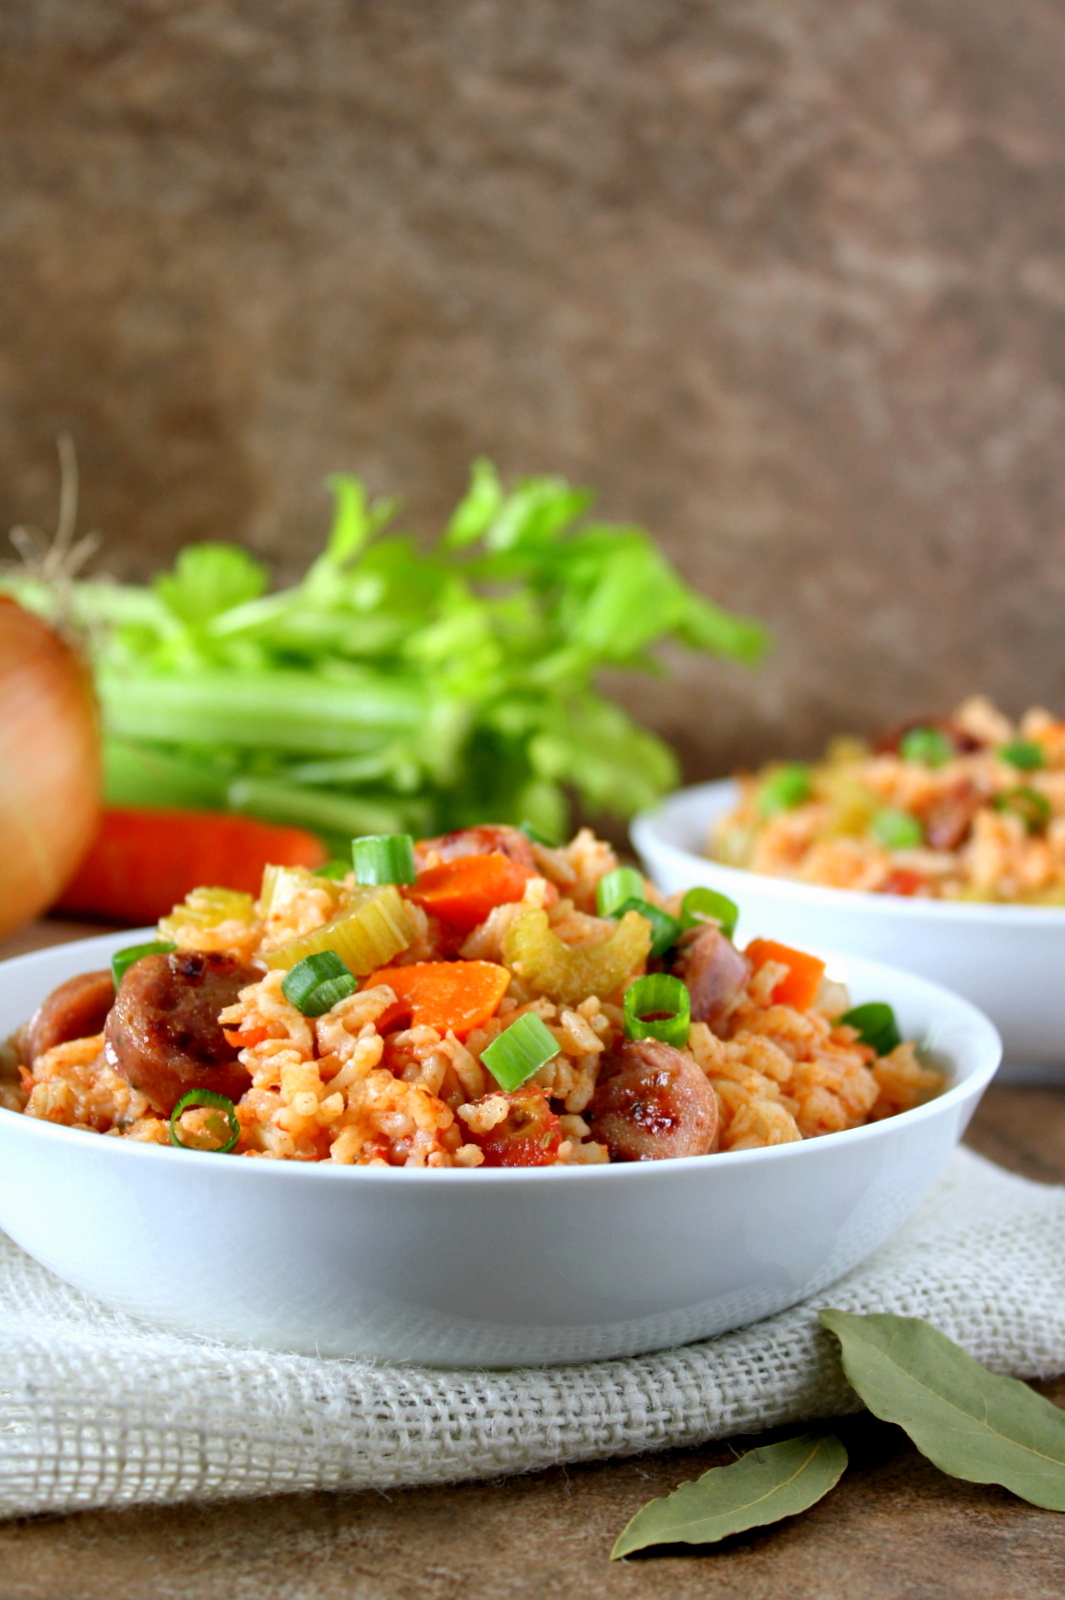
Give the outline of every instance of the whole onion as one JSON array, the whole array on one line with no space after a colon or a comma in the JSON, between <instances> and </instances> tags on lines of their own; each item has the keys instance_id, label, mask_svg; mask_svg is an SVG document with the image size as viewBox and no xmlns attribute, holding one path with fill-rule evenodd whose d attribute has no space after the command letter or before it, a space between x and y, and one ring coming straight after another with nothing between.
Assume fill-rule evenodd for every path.
<instances>
[{"instance_id":1,"label":"whole onion","mask_svg":"<svg viewBox=\"0 0 1065 1600\"><path fill-rule=\"evenodd\" d=\"M100 748L97 712L89 670L74 649L50 626L7 596L0 596L0 938L21 925L52 904L91 843L97 824L100 794Z\"/></svg>"}]
</instances>

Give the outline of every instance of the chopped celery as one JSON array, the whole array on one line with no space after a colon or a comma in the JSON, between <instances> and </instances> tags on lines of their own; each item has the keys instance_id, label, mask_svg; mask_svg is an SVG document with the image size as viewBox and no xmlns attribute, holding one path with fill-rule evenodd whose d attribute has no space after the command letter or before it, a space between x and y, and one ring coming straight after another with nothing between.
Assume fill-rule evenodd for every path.
<instances>
[{"instance_id":1,"label":"chopped celery","mask_svg":"<svg viewBox=\"0 0 1065 1600\"><path fill-rule=\"evenodd\" d=\"M393 885L355 889L347 906L318 928L261 953L269 967L289 969L307 957L325 951L333 951L357 977L362 977L387 964L413 941L419 929L415 914Z\"/></svg>"},{"instance_id":2,"label":"chopped celery","mask_svg":"<svg viewBox=\"0 0 1065 1600\"><path fill-rule=\"evenodd\" d=\"M255 920L255 908L251 894L219 887L201 887L192 891L180 905L175 906L170 914L159 921L158 930L164 939L180 940L179 935L183 932L209 932L230 921L250 926Z\"/></svg>"},{"instance_id":3,"label":"chopped celery","mask_svg":"<svg viewBox=\"0 0 1065 1600\"><path fill-rule=\"evenodd\" d=\"M649 922L637 912L627 911L609 939L589 949L566 946L550 928L546 911L532 910L519 917L503 937L504 958L531 991L573 1005L593 994L605 999L647 963L653 934Z\"/></svg>"},{"instance_id":4,"label":"chopped celery","mask_svg":"<svg viewBox=\"0 0 1065 1600\"><path fill-rule=\"evenodd\" d=\"M81 581L70 586L70 616L91 638L105 733L106 795L111 804L229 808L317 829L339 845L356 833L436 833L485 819L530 823L547 837L565 834L569 794L622 817L654 802L679 776L671 751L595 687L599 670L654 671L653 650L670 642L752 663L765 647L762 629L715 606L689 589L644 530L586 521L590 496L553 477L528 478L507 491L490 464L481 460L444 536L428 547L383 531L395 506L369 503L357 478L337 475L335 524L325 549L296 586L268 595L266 571L249 553L225 544L190 545L150 589ZM37 611L54 608L57 596L44 583L15 574L2 584Z\"/></svg>"}]
</instances>

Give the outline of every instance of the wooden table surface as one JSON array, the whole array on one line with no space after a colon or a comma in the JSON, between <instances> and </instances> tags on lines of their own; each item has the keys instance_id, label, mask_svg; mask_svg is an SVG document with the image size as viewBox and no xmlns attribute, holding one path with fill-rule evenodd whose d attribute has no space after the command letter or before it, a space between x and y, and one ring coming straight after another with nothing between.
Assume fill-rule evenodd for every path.
<instances>
[{"instance_id":1,"label":"wooden table surface","mask_svg":"<svg viewBox=\"0 0 1065 1600\"><path fill-rule=\"evenodd\" d=\"M851 1467L833 1494L801 1518L730 1541L706 1553L607 1561L613 1538L641 1504L757 1442L746 1439L616 1462L560 1468L495 1484L353 1495L325 1494L213 1506L37 1518L0 1524L0 1600L392 1600L660 1600L726 1600L963 1600L1058 1600L1065 1592L1065 1518L1027 1506L1003 1490L953 1481L922 1459L898 1430L861 1415L837 1424L851 1456ZM988 1090L967 1142L1010 1169L1043 1181L1065 1181L1065 1089L1000 1087ZM0 957L97 930L56 922L36 925L0 949ZM1065 1406L1065 1379L1042 1389Z\"/></svg>"}]
</instances>

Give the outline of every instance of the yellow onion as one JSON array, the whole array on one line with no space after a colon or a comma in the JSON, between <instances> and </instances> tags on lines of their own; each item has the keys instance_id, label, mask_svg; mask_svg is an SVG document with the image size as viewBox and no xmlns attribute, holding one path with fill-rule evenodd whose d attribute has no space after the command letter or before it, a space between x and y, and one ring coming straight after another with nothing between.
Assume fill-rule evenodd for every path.
<instances>
[{"instance_id":1,"label":"yellow onion","mask_svg":"<svg viewBox=\"0 0 1065 1600\"><path fill-rule=\"evenodd\" d=\"M53 903L95 836L100 801L100 744L97 712L89 670L74 649L51 627L7 596L0 596L0 937L7 935Z\"/></svg>"}]
</instances>

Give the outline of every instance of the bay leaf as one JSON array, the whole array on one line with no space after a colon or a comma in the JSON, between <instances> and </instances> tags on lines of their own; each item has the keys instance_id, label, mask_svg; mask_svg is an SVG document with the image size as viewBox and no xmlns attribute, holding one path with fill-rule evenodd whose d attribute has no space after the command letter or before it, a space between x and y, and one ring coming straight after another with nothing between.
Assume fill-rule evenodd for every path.
<instances>
[{"instance_id":1,"label":"bay leaf","mask_svg":"<svg viewBox=\"0 0 1065 1600\"><path fill-rule=\"evenodd\" d=\"M839 1340L846 1377L874 1415L903 1427L920 1452L949 1475L974 1482L1000 1484L1028 1502L1050 1510L1065 1511L1065 1413L1017 1379L993 1374L926 1320L890 1314L853 1314L828 1307L820 1313L821 1322Z\"/></svg>"},{"instance_id":2,"label":"bay leaf","mask_svg":"<svg viewBox=\"0 0 1065 1600\"><path fill-rule=\"evenodd\" d=\"M709 1470L696 1480L683 1484L668 1496L653 1500L636 1513L617 1539L610 1556L612 1560L651 1545L673 1543L703 1544L798 1514L813 1505L837 1483L847 1464L847 1452L836 1436L808 1433L748 1452L734 1463Z\"/></svg>"}]
</instances>

